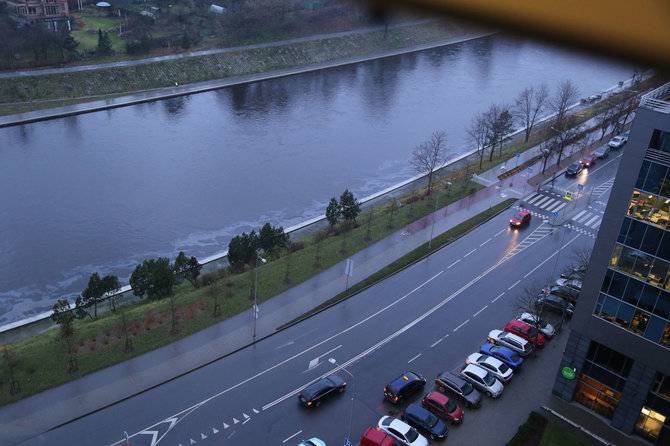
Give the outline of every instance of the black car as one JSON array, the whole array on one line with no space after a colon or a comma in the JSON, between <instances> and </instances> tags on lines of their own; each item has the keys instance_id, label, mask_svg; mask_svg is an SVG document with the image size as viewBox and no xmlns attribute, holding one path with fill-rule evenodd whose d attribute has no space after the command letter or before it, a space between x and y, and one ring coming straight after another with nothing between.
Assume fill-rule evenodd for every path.
<instances>
[{"instance_id":1,"label":"black car","mask_svg":"<svg viewBox=\"0 0 670 446\"><path fill-rule=\"evenodd\" d=\"M547 294L552 294L561 298L562 298L572 304L575 304L578 299L579 295L579 291L571 287L558 285L553 285L547 290Z\"/></svg>"},{"instance_id":2,"label":"black car","mask_svg":"<svg viewBox=\"0 0 670 446\"><path fill-rule=\"evenodd\" d=\"M414 404L410 404L401 414L401 419L421 432L432 440L446 438L448 431L447 425L436 416L426 409Z\"/></svg>"},{"instance_id":3,"label":"black car","mask_svg":"<svg viewBox=\"0 0 670 446\"><path fill-rule=\"evenodd\" d=\"M449 393L460 399L468 408L480 408L482 397L480 392L475 389L471 384L452 372L446 371L437 376L435 382L438 390L442 393Z\"/></svg>"},{"instance_id":4,"label":"black car","mask_svg":"<svg viewBox=\"0 0 670 446\"><path fill-rule=\"evenodd\" d=\"M570 303L558 296L551 294L542 294L536 301L536 305L538 309L542 309L551 310L562 313L564 311L568 316L572 316L574 309L574 305Z\"/></svg>"},{"instance_id":5,"label":"black car","mask_svg":"<svg viewBox=\"0 0 670 446\"><path fill-rule=\"evenodd\" d=\"M584 166L580 161L576 161L568 166L565 172L566 177L567 176L575 176L581 172L584 168Z\"/></svg>"},{"instance_id":6,"label":"black car","mask_svg":"<svg viewBox=\"0 0 670 446\"><path fill-rule=\"evenodd\" d=\"M323 378L315 382L306 388L301 392L298 393L298 398L301 404L305 406L311 406L318 407L324 399L328 398L334 394L344 392L347 383L337 375L331 375L331 376Z\"/></svg>"},{"instance_id":7,"label":"black car","mask_svg":"<svg viewBox=\"0 0 670 446\"><path fill-rule=\"evenodd\" d=\"M384 392L385 398L394 404L396 404L413 394L423 390L426 380L424 377L416 373L409 371L395 379L384 388Z\"/></svg>"}]
</instances>

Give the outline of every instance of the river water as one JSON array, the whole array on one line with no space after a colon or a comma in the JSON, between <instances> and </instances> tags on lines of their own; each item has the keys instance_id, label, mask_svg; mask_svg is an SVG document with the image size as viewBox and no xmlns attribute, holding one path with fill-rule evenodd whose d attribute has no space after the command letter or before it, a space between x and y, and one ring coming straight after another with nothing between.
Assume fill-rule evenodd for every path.
<instances>
[{"instance_id":1,"label":"river water","mask_svg":"<svg viewBox=\"0 0 670 446\"><path fill-rule=\"evenodd\" d=\"M526 40L494 36L447 47L177 98L20 126L0 130L0 325L50 310L57 298L74 296L84 289L91 273L114 274L125 284L133 268L144 259L167 256L173 259L179 251L201 258L225 251L231 237L269 222L286 228L324 213L329 199L350 188L359 199L417 174L409 165L412 149L438 129L447 132L451 157L469 151L464 131L473 115L493 103L510 102L527 85L546 82L553 90L562 79L575 81L584 97L610 87L634 74L631 66Z\"/></svg>"}]
</instances>

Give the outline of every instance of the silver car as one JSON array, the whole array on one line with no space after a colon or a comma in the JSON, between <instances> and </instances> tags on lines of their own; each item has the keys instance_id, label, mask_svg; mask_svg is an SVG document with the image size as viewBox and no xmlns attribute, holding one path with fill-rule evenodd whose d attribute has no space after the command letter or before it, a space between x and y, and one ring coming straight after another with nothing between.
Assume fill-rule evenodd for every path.
<instances>
[{"instance_id":1,"label":"silver car","mask_svg":"<svg viewBox=\"0 0 670 446\"><path fill-rule=\"evenodd\" d=\"M498 359L486 354L478 353L472 353L466 360L466 364L473 364L489 372L490 373L503 383L505 383L511 379L513 375L512 369Z\"/></svg>"},{"instance_id":2,"label":"silver car","mask_svg":"<svg viewBox=\"0 0 670 446\"><path fill-rule=\"evenodd\" d=\"M488 341L491 343L504 346L518 353L522 356L527 356L532 350L532 344L519 336L505 331L496 329L491 331L488 336Z\"/></svg>"},{"instance_id":3,"label":"silver car","mask_svg":"<svg viewBox=\"0 0 670 446\"><path fill-rule=\"evenodd\" d=\"M468 364L460 373L461 377L486 394L490 397L497 398L502 394L504 388L502 383L490 373L483 369L473 364Z\"/></svg>"}]
</instances>

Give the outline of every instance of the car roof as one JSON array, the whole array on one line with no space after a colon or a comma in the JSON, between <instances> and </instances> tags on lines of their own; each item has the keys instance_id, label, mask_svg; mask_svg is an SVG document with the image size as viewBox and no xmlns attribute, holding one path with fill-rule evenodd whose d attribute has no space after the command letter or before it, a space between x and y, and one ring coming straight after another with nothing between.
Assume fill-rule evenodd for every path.
<instances>
[{"instance_id":1,"label":"car roof","mask_svg":"<svg viewBox=\"0 0 670 446\"><path fill-rule=\"evenodd\" d=\"M418 405L414 404L409 404L405 410L404 414L410 414L422 419L425 419L426 417L430 412L422 407Z\"/></svg>"},{"instance_id":2,"label":"car roof","mask_svg":"<svg viewBox=\"0 0 670 446\"><path fill-rule=\"evenodd\" d=\"M531 328L530 324L527 323L519 320L517 319L512 319L509 323L508 325L514 326L518 326L525 329Z\"/></svg>"},{"instance_id":3,"label":"car roof","mask_svg":"<svg viewBox=\"0 0 670 446\"><path fill-rule=\"evenodd\" d=\"M523 215L521 216L529 215L530 213L530 212L526 210L522 210L518 212L518 215Z\"/></svg>"},{"instance_id":4,"label":"car roof","mask_svg":"<svg viewBox=\"0 0 670 446\"><path fill-rule=\"evenodd\" d=\"M422 379L418 374L411 371L408 371L392 381L389 385L396 388L400 388L411 382L417 381Z\"/></svg>"},{"instance_id":5,"label":"car roof","mask_svg":"<svg viewBox=\"0 0 670 446\"><path fill-rule=\"evenodd\" d=\"M444 381L448 381L459 387L460 387L465 384L465 381L460 377L454 373L450 371L446 371L438 375L438 379L440 379Z\"/></svg>"},{"instance_id":6,"label":"car roof","mask_svg":"<svg viewBox=\"0 0 670 446\"><path fill-rule=\"evenodd\" d=\"M513 339L523 344L528 343L528 341L517 335L509 332L502 332L501 336L503 336L507 338L508 339Z\"/></svg>"},{"instance_id":7,"label":"car roof","mask_svg":"<svg viewBox=\"0 0 670 446\"><path fill-rule=\"evenodd\" d=\"M449 402L449 397L439 392L434 390L427 394L425 397L435 400L439 403L445 405Z\"/></svg>"},{"instance_id":8,"label":"car roof","mask_svg":"<svg viewBox=\"0 0 670 446\"><path fill-rule=\"evenodd\" d=\"M467 364L462 371L463 372L468 371L473 373L477 375L482 378L486 376L488 372L481 368L473 364Z\"/></svg>"}]
</instances>

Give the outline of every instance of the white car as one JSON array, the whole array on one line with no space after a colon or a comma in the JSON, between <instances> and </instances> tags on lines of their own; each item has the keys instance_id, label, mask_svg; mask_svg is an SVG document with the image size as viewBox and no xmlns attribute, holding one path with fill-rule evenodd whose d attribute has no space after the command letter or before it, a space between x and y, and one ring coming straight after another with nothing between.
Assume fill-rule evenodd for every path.
<instances>
[{"instance_id":1,"label":"white car","mask_svg":"<svg viewBox=\"0 0 670 446\"><path fill-rule=\"evenodd\" d=\"M400 420L389 416L383 416L378 423L377 429L384 433L391 436L404 445L409 446L428 446L428 440L420 434L412 427Z\"/></svg>"},{"instance_id":2,"label":"white car","mask_svg":"<svg viewBox=\"0 0 670 446\"><path fill-rule=\"evenodd\" d=\"M543 319L539 318L539 320L535 314L525 312L518 315L516 319L526 323L534 327L539 328L539 330L546 338L550 338L554 336L556 332L553 326Z\"/></svg>"},{"instance_id":3,"label":"white car","mask_svg":"<svg viewBox=\"0 0 670 446\"><path fill-rule=\"evenodd\" d=\"M488 336L488 341L494 344L504 346L518 353L522 356L527 356L532 350L532 344L519 336L505 331L495 329L497 330L491 330Z\"/></svg>"},{"instance_id":4,"label":"white car","mask_svg":"<svg viewBox=\"0 0 670 446\"><path fill-rule=\"evenodd\" d=\"M572 288L578 291L581 291L582 287L582 281L578 279L577 279L560 278L556 280L556 284L560 286L564 286Z\"/></svg>"},{"instance_id":5,"label":"white car","mask_svg":"<svg viewBox=\"0 0 670 446\"><path fill-rule=\"evenodd\" d=\"M503 383L507 382L513 377L513 372L511 368L498 359L486 354L478 353L472 353L466 360L466 364L473 364L487 371Z\"/></svg>"},{"instance_id":6,"label":"white car","mask_svg":"<svg viewBox=\"0 0 670 446\"><path fill-rule=\"evenodd\" d=\"M490 397L497 398L502 394L504 388L502 383L490 373L484 369L472 364L467 364L465 368L460 372L460 376L465 380L471 383L475 387L486 394Z\"/></svg>"},{"instance_id":7,"label":"white car","mask_svg":"<svg viewBox=\"0 0 670 446\"><path fill-rule=\"evenodd\" d=\"M628 133L624 133L626 134L616 136L609 141L608 144L609 147L617 149L622 147L626 144L628 137Z\"/></svg>"}]
</instances>

